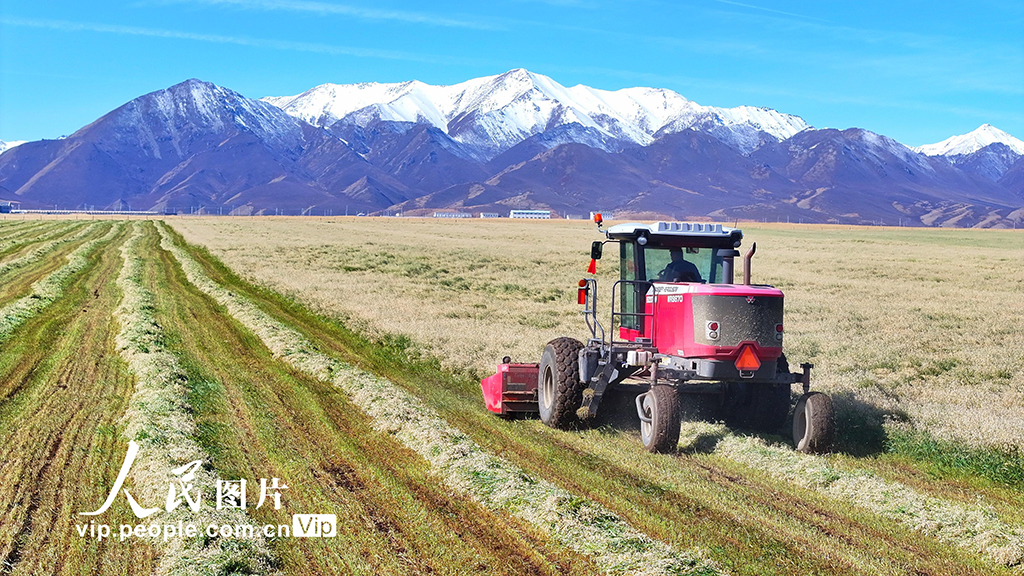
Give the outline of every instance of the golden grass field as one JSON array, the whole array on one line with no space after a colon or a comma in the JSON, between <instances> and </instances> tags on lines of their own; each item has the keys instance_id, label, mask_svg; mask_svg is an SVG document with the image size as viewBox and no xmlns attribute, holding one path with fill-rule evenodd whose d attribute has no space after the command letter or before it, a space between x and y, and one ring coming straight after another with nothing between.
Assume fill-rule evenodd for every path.
<instances>
[{"instance_id":1,"label":"golden grass field","mask_svg":"<svg viewBox=\"0 0 1024 576\"><path fill-rule=\"evenodd\" d=\"M911 426L977 446L1024 447L1024 270L1024 232L1014 231L744 224L744 248L759 244L752 268L754 282L773 284L786 292L786 351L791 363L814 362L814 386L835 395L843 421L855 426ZM370 333L404 335L448 366L488 373L505 353L520 361L538 361L545 342L560 335L588 336L575 300L575 282L585 275L590 241L602 238L590 222L342 218L326 219L180 219L171 222L189 241L203 245L245 277L295 297L326 314L337 316ZM598 265L605 296L617 271L617 255L611 249Z\"/></svg>"},{"instance_id":2,"label":"golden grass field","mask_svg":"<svg viewBox=\"0 0 1024 576\"><path fill-rule=\"evenodd\" d=\"M25 575L390 574L834 575L1024 575L1024 468L1021 459L1021 238L1011 231L750 226L746 240L759 242L753 277L787 291L787 353L792 363L815 361L816 385L837 397L842 440L835 454L816 456L797 453L780 436L751 434L716 423L684 422L678 452L652 455L641 448L629 395L605 399L626 416L571 431L554 430L533 419L502 420L483 409L478 380L505 354L535 362L548 338L585 335L574 292L597 234L588 223L290 218L169 218L167 222L0 218L0 573ZM241 526L287 525L293 513L336 514L338 533L333 539L248 535L97 540L80 534L84 511L97 509L118 474L130 441L141 451L123 486L148 506L162 501L174 468L195 460L203 505L138 519L122 497L93 521L156 528L177 521ZM287 482L283 508L214 509L214 480L274 477ZM611 249L598 270L606 290L617 268Z\"/></svg>"}]
</instances>

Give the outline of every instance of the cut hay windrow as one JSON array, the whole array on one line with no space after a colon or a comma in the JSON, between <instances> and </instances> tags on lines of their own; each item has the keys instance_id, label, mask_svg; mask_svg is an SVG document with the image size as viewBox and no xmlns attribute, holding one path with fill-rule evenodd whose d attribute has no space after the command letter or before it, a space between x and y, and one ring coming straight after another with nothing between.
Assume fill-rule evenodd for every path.
<instances>
[{"instance_id":1,"label":"cut hay windrow","mask_svg":"<svg viewBox=\"0 0 1024 576\"><path fill-rule=\"evenodd\" d=\"M52 236L54 231L65 227L61 226L54 226L54 222L45 226L31 225L23 226L6 226L0 229L0 250L5 250L14 245L27 243L42 236ZM36 235L35 232L43 231L43 235Z\"/></svg>"},{"instance_id":2,"label":"cut hay windrow","mask_svg":"<svg viewBox=\"0 0 1024 576\"><path fill-rule=\"evenodd\" d=\"M116 282L124 295L114 314L122 327L116 339L118 350L136 377L136 390L129 402L124 418L124 436L141 446L131 471L135 487L148 503L165 500L168 485L176 480L171 470L196 460L203 463L195 472L194 485L210 489L203 492L197 513L183 505L172 512L159 512L152 519L153 524L175 524L180 520L206 526L213 524L234 526L251 524L245 512L237 509L216 509L213 488L218 480L211 471L210 460L195 439L197 430L186 401L188 381L176 358L163 347L163 329L154 321L154 297L142 284L143 265L138 253L143 234L140 224L135 224L132 236L120 249L124 263ZM273 554L262 534L256 531L252 538L233 537L152 539L153 544L161 548L162 553L156 573L164 575L214 574L228 573L272 574Z\"/></svg>"},{"instance_id":3,"label":"cut hay windrow","mask_svg":"<svg viewBox=\"0 0 1024 576\"><path fill-rule=\"evenodd\" d=\"M685 449L687 443L706 442L709 437L717 439L713 454L738 462L782 480L866 509L944 542L980 553L987 559L1001 565L1020 568L1024 560L1024 529L1007 525L991 510L980 504L973 507L922 494L900 483L885 480L868 471L847 469L830 465L825 459L796 452L789 447L771 445L760 439L733 434L723 424L684 423L679 444Z\"/></svg>"},{"instance_id":4,"label":"cut hay windrow","mask_svg":"<svg viewBox=\"0 0 1024 576\"><path fill-rule=\"evenodd\" d=\"M16 258L0 263L0 274L22 267L35 261L53 251L61 245L77 240L90 233L96 225L92 225L84 228L78 232L69 236L61 236L66 230L60 229L36 238L15 242L15 244L27 244L41 241L41 244L26 254Z\"/></svg>"},{"instance_id":5,"label":"cut hay windrow","mask_svg":"<svg viewBox=\"0 0 1024 576\"><path fill-rule=\"evenodd\" d=\"M8 242L19 239L41 229L45 229L48 225L52 225L53 221L48 223L41 221L15 221L0 228L3 232L0 238L3 242Z\"/></svg>"},{"instance_id":6,"label":"cut hay windrow","mask_svg":"<svg viewBox=\"0 0 1024 576\"><path fill-rule=\"evenodd\" d=\"M516 516L543 530L551 539L568 548L589 556L609 574L716 574L722 572L699 550L681 552L636 530L620 517L592 500L576 496L542 479L535 478L512 464L485 451L464 433L450 425L420 400L393 383L316 351L314 344L299 333L276 320L245 298L231 292L210 279L199 264L183 249L174 243L161 223L162 246L176 257L189 281L228 310L231 315L259 337L273 354L311 376L337 385L369 416L375 429L388 433L429 462L432 471L445 480L450 487L473 498L487 508Z\"/></svg>"},{"instance_id":7,"label":"cut hay windrow","mask_svg":"<svg viewBox=\"0 0 1024 576\"><path fill-rule=\"evenodd\" d=\"M113 225L106 235L82 244L68 255L66 264L33 284L28 295L0 308L0 343L7 340L13 331L63 294L64 285L68 279L88 266L88 255L99 245L109 241L120 231L122 225L118 223ZM74 236L86 235L92 230L91 226Z\"/></svg>"}]
</instances>

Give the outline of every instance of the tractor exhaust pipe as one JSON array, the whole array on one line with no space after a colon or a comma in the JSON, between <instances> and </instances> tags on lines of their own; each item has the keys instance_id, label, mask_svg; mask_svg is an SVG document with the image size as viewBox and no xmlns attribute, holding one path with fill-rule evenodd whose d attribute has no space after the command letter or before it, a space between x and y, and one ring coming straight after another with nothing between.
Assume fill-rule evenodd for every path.
<instances>
[{"instance_id":1,"label":"tractor exhaust pipe","mask_svg":"<svg viewBox=\"0 0 1024 576\"><path fill-rule=\"evenodd\" d=\"M754 242L749 250L744 257L744 262L743 281L744 285L751 285L751 260L756 251L756 242Z\"/></svg>"},{"instance_id":2,"label":"tractor exhaust pipe","mask_svg":"<svg viewBox=\"0 0 1024 576\"><path fill-rule=\"evenodd\" d=\"M718 249L716 253L718 257L722 259L722 279L725 284L734 284L734 258L739 257L741 252L733 249Z\"/></svg>"}]
</instances>

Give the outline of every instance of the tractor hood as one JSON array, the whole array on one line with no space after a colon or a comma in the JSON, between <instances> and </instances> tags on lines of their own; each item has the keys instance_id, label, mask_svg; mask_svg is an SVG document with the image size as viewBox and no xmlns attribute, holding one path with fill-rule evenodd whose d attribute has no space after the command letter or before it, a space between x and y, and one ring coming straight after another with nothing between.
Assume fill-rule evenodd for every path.
<instances>
[{"instance_id":1,"label":"tractor hood","mask_svg":"<svg viewBox=\"0 0 1024 576\"><path fill-rule=\"evenodd\" d=\"M783 292L770 286L717 284L665 284L655 283L646 296L647 323L645 333L654 335L654 344L662 354L722 359L735 357L742 345L751 345L761 359L775 359L781 354L783 331Z\"/></svg>"}]
</instances>

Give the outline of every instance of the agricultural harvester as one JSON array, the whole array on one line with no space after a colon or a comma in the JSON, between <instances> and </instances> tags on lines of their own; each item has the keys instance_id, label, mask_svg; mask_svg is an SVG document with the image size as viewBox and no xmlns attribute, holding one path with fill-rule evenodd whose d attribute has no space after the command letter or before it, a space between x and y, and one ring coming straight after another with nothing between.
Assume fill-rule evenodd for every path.
<instances>
[{"instance_id":1,"label":"agricultural harvester","mask_svg":"<svg viewBox=\"0 0 1024 576\"><path fill-rule=\"evenodd\" d=\"M791 385L803 386L792 417L793 442L803 452L828 451L834 438L834 413L830 397L810 390L811 363L800 364L801 372L791 372L783 350L783 292L771 286L751 284L750 273L756 242L745 255L742 284L734 283L734 264L743 236L742 231L711 223L662 222L617 224L604 231L599 213L594 219L606 240L592 242L589 273L593 275L607 243L618 243L620 275L611 288L611 312L608 332L598 318L598 284L595 277L579 280L578 297L591 336L586 344L566 336L548 342L539 364L514 363L505 356L496 374L481 381L487 409L505 416L538 411L543 423L563 430L595 418L607 391L617 387L634 389L642 443L649 452L671 452L677 448L682 417L724 421L731 426L767 432L778 432L787 422L792 404Z\"/></svg>"}]
</instances>

